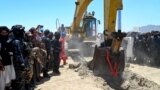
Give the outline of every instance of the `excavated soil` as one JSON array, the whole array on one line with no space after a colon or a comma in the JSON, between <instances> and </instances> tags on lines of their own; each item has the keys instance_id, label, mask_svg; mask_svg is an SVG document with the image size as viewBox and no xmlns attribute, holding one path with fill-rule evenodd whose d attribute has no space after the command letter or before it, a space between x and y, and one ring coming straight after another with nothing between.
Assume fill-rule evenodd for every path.
<instances>
[{"instance_id":1,"label":"excavated soil","mask_svg":"<svg viewBox=\"0 0 160 90\"><path fill-rule=\"evenodd\" d=\"M109 79L105 77L101 77L108 83L108 85L111 87L116 90L160 90L160 79L159 75L160 73L160 69L156 68L149 67L145 66L141 66L132 64L126 64L125 70L124 71L121 77L115 78L110 78L109 76ZM107 72L106 71L104 68L104 72L101 69L102 73ZM92 58L86 58L86 61L87 59L89 63L89 60L88 59L92 60L90 59ZM98 74L95 71L94 75ZM102 63L101 65L103 65Z\"/></svg>"},{"instance_id":2,"label":"excavated soil","mask_svg":"<svg viewBox=\"0 0 160 90\"><path fill-rule=\"evenodd\" d=\"M84 58L86 59L80 62L77 62L77 59L75 63L70 57L67 62L69 63L67 65L60 68L61 74L60 76L53 76L49 79L51 80L46 81L41 84L37 85L37 88L34 90L160 90L160 85L156 84L153 79L149 79L146 77L142 75L138 75L141 73L138 73L135 71L137 67L141 67L140 66L136 66L136 68L133 67L133 65L129 65L126 67L124 72L122 76L123 81L122 84L117 87L117 86L114 81L113 83L112 80L109 82L108 82L103 78L95 75L93 72L94 71L89 70L87 66L87 62L91 60L93 58ZM145 73L144 71L143 74ZM119 79L114 79L117 80ZM146 69L148 69L147 67ZM117 82L119 82L118 80ZM145 67L144 68L145 70Z\"/></svg>"},{"instance_id":3,"label":"excavated soil","mask_svg":"<svg viewBox=\"0 0 160 90\"><path fill-rule=\"evenodd\" d=\"M69 69L69 64L73 64L74 63L71 59L70 57L67 61L68 64L62 67L60 67L60 69L61 75L59 76L53 76L48 80L44 82L40 83L42 84L37 85L37 88L34 90L104 90L103 87L104 82L103 79L99 78L100 77L95 77L92 75L88 74L84 75L83 73L76 73L79 71L75 69ZM109 90L108 88L110 87L106 87L107 90Z\"/></svg>"}]
</instances>

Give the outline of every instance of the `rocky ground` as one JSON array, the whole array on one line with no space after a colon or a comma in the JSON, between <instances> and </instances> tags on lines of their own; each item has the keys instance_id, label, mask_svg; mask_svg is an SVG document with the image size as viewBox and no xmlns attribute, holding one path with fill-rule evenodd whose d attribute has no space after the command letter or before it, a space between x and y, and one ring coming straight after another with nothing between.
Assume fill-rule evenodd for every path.
<instances>
[{"instance_id":1,"label":"rocky ground","mask_svg":"<svg viewBox=\"0 0 160 90\"><path fill-rule=\"evenodd\" d=\"M60 76L53 76L50 78L51 79L44 82L40 83L42 84L37 85L37 88L34 90L103 90L102 85L103 87L102 83L103 85L103 79L97 77L96 79L93 75L89 75L89 74L85 76L82 73L82 75L78 73L77 74L77 70L71 69L69 69L68 65L72 63L73 63L71 59L68 59L68 63L67 65L60 68L61 74Z\"/></svg>"},{"instance_id":2,"label":"rocky ground","mask_svg":"<svg viewBox=\"0 0 160 90\"><path fill-rule=\"evenodd\" d=\"M158 73L160 76L160 69L158 69L147 67L136 65L131 64L127 64L125 71L123 75L123 81L124 81L120 87L122 88L120 89L116 89L112 87L112 89L110 86L103 78L95 76L94 75L86 66L88 66L84 63L80 65L79 62L73 62L73 61L70 57L67 62L69 63L65 66L60 68L61 74L60 76L53 76L48 80L39 84L35 90L122 90L160 90L160 85L159 80L160 82L160 77L158 77ZM92 59L90 58L84 58L88 61ZM77 67L74 67L75 66Z\"/></svg>"},{"instance_id":3,"label":"rocky ground","mask_svg":"<svg viewBox=\"0 0 160 90\"><path fill-rule=\"evenodd\" d=\"M130 67L126 68L132 72L136 73L146 78L151 81L153 81L158 84L160 85L160 75L159 77L160 73L160 68L149 67L147 66L142 66L135 64L129 64L129 66Z\"/></svg>"}]
</instances>

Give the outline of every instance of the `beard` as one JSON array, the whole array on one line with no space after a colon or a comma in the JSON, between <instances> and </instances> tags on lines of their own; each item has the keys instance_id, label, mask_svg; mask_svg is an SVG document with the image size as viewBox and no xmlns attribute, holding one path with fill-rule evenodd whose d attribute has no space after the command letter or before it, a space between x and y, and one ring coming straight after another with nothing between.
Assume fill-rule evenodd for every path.
<instances>
[{"instance_id":1,"label":"beard","mask_svg":"<svg viewBox=\"0 0 160 90\"><path fill-rule=\"evenodd\" d=\"M0 35L0 41L2 42L6 42L8 39L8 35L4 36Z\"/></svg>"}]
</instances>

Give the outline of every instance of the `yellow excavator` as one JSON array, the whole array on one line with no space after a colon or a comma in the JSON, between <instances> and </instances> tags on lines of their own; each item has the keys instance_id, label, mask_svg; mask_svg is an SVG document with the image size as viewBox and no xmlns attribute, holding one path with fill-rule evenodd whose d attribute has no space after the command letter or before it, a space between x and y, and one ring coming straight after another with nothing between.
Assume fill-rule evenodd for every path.
<instances>
[{"instance_id":1,"label":"yellow excavator","mask_svg":"<svg viewBox=\"0 0 160 90\"><path fill-rule=\"evenodd\" d=\"M118 32L116 32L115 25L116 27L116 22L117 12L119 12L120 13L123 7L122 2L122 0L104 0L104 40L100 47L95 46L94 52L93 59L88 65L91 70L98 75L106 76L111 75L109 76L116 77L121 76L125 66L124 51L122 50L120 50L121 43L124 36L125 38L126 34L121 32L121 28L118 29ZM76 43L78 47L82 45L76 42L82 38L79 38L84 36L86 38L88 37L86 36L87 30L85 27L89 27L91 25L85 24L87 22L83 21L82 27L80 27L80 23L82 19L83 20L94 21L94 23L96 22L95 18L91 17L88 19L84 19L83 16L88 6L93 0L77 0L76 4L76 8L74 17L72 25L70 31L71 38L73 41L74 42L70 43L70 48L68 49L73 49L76 45ZM77 49L77 47L74 48ZM94 15L93 13L92 15Z\"/></svg>"}]
</instances>

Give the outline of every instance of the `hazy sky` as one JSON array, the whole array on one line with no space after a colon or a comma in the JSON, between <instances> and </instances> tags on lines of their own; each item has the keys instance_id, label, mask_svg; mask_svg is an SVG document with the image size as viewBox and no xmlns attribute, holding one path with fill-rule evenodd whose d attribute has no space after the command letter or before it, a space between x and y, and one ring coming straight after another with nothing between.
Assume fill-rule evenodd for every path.
<instances>
[{"instance_id":1,"label":"hazy sky","mask_svg":"<svg viewBox=\"0 0 160 90\"><path fill-rule=\"evenodd\" d=\"M58 18L60 22L60 24L64 23L65 26L68 26L72 24L75 7L75 1L77 0L0 0L0 25L6 25L10 28L13 25L17 24L21 24L25 26L27 30L31 27L35 27L39 24L45 25L44 26L44 28L48 28L52 31L56 29L56 19ZM133 27L138 26L148 25L149 24L160 25L160 0L123 0L123 8L124 6L122 13L122 30L127 31L132 29ZM101 25L99 27L99 32L103 32L103 0L93 0L90 4L88 11L95 11L95 17L101 21Z\"/></svg>"}]
</instances>

